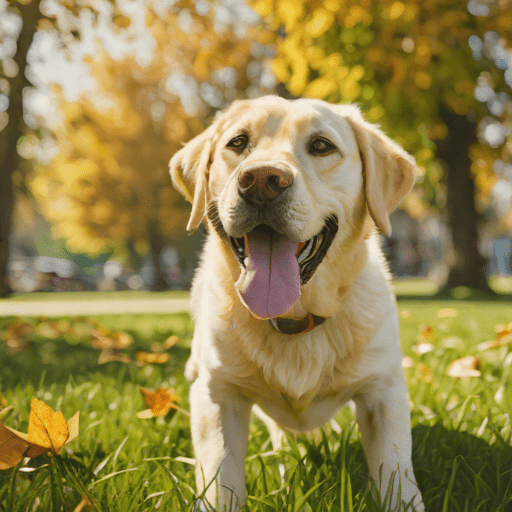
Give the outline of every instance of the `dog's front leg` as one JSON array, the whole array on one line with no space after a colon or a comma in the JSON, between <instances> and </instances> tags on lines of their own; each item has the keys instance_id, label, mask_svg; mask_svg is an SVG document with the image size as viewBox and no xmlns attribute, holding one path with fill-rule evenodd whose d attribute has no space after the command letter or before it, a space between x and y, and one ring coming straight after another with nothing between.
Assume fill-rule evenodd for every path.
<instances>
[{"instance_id":1,"label":"dog's front leg","mask_svg":"<svg viewBox=\"0 0 512 512\"><path fill-rule=\"evenodd\" d=\"M236 390L225 384L217 384L209 378L201 377L192 384L190 395L192 437L196 459L196 482L199 494L206 490L206 499L212 505L216 506L219 512L236 512L244 502L246 497L244 463L247 449L249 426L252 403L240 395Z\"/></svg>"},{"instance_id":2,"label":"dog's front leg","mask_svg":"<svg viewBox=\"0 0 512 512\"><path fill-rule=\"evenodd\" d=\"M370 475L378 487L383 504L390 488L392 492L388 496L386 510L395 510L399 501L405 504L411 503L413 506L405 510L420 512L425 511L421 495L414 476L411 458L412 446L409 403L408 394L401 366L396 370L387 383L388 387L376 389L355 399L357 421L362 438L362 442L369 468Z\"/></svg>"}]
</instances>

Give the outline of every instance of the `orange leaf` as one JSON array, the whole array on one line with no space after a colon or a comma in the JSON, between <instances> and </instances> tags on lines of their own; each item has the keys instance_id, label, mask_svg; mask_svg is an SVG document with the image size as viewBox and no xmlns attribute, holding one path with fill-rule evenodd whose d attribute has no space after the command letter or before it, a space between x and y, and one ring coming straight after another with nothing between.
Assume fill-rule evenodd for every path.
<instances>
[{"instance_id":1,"label":"orange leaf","mask_svg":"<svg viewBox=\"0 0 512 512\"><path fill-rule=\"evenodd\" d=\"M171 408L178 409L180 408L174 403L178 401L178 397L173 389L165 388L160 388L153 392L144 388L139 389L143 395L147 405L148 405L149 409L137 413L137 416L144 419L160 416L165 416L169 412Z\"/></svg>"},{"instance_id":2,"label":"orange leaf","mask_svg":"<svg viewBox=\"0 0 512 512\"><path fill-rule=\"evenodd\" d=\"M9 427L2 425L2 427L6 429L17 438L24 443L25 447L18 461L23 457L27 457L34 458L51 450L56 453L64 445L72 441L78 436L79 428L79 411L67 422L60 411L56 412L43 402L35 398L31 402L31 410L29 418L28 434L23 433ZM13 442L12 438L6 438L5 432L3 436L10 447L14 443L19 448L23 444Z\"/></svg>"},{"instance_id":3,"label":"orange leaf","mask_svg":"<svg viewBox=\"0 0 512 512\"><path fill-rule=\"evenodd\" d=\"M112 332L100 332L98 329L93 332L94 339L90 342L92 347L98 349L112 349L121 350L127 348L133 341L133 339L128 333L120 331Z\"/></svg>"},{"instance_id":4,"label":"orange leaf","mask_svg":"<svg viewBox=\"0 0 512 512\"><path fill-rule=\"evenodd\" d=\"M423 338L428 341L432 339L433 335L433 327L429 325L421 325L420 328L420 333Z\"/></svg>"},{"instance_id":5,"label":"orange leaf","mask_svg":"<svg viewBox=\"0 0 512 512\"><path fill-rule=\"evenodd\" d=\"M454 378L477 377L481 376L481 372L479 371L480 361L479 359L473 356L466 356L466 357L453 361L448 368L446 374Z\"/></svg>"},{"instance_id":6,"label":"orange leaf","mask_svg":"<svg viewBox=\"0 0 512 512\"><path fill-rule=\"evenodd\" d=\"M106 348L102 350L98 359L98 364L104 364L108 362L116 361L124 363L127 363L131 362L130 357L123 353L117 352L111 349Z\"/></svg>"},{"instance_id":7,"label":"orange leaf","mask_svg":"<svg viewBox=\"0 0 512 512\"><path fill-rule=\"evenodd\" d=\"M135 355L135 359L138 363L142 365L147 364L163 364L167 362L170 358L169 354L165 353L153 353L141 351L137 351Z\"/></svg>"}]
</instances>

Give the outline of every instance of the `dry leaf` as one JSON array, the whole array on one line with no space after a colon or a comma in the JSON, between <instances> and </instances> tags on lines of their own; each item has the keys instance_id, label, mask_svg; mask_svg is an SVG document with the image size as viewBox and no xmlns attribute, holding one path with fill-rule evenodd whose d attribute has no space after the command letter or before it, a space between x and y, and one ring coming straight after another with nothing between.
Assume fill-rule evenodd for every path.
<instances>
[{"instance_id":1,"label":"dry leaf","mask_svg":"<svg viewBox=\"0 0 512 512\"><path fill-rule=\"evenodd\" d=\"M7 427L0 423L0 470L5 470L17 465L23 458L29 446L27 442L21 438Z\"/></svg>"},{"instance_id":2,"label":"dry leaf","mask_svg":"<svg viewBox=\"0 0 512 512\"><path fill-rule=\"evenodd\" d=\"M446 372L451 377L455 378L478 377L482 375L478 368L480 367L480 360L474 356L467 356L460 359L453 361L448 368Z\"/></svg>"},{"instance_id":3,"label":"dry leaf","mask_svg":"<svg viewBox=\"0 0 512 512\"><path fill-rule=\"evenodd\" d=\"M143 395L147 405L150 408L136 414L140 418L146 419L158 416L166 416L172 407L172 409L182 410L174 403L178 401L178 397L174 390L170 388L160 388L154 392L142 387L140 390Z\"/></svg>"},{"instance_id":4,"label":"dry leaf","mask_svg":"<svg viewBox=\"0 0 512 512\"><path fill-rule=\"evenodd\" d=\"M33 333L34 329L33 326L23 321L14 321L7 326L7 339L17 339L25 337Z\"/></svg>"},{"instance_id":5,"label":"dry leaf","mask_svg":"<svg viewBox=\"0 0 512 512\"><path fill-rule=\"evenodd\" d=\"M175 345L176 345L179 340L178 336L174 335L172 335L166 340L162 343L155 342L151 344L151 351L154 353L160 353L171 348Z\"/></svg>"},{"instance_id":6,"label":"dry leaf","mask_svg":"<svg viewBox=\"0 0 512 512\"><path fill-rule=\"evenodd\" d=\"M114 361L125 363L131 362L130 357L125 354L107 348L102 350L99 356L98 361L99 365Z\"/></svg>"},{"instance_id":7,"label":"dry leaf","mask_svg":"<svg viewBox=\"0 0 512 512\"><path fill-rule=\"evenodd\" d=\"M179 339L179 337L175 335L172 335L163 343L164 349L168 350L169 349L173 347L178 343Z\"/></svg>"},{"instance_id":8,"label":"dry leaf","mask_svg":"<svg viewBox=\"0 0 512 512\"><path fill-rule=\"evenodd\" d=\"M141 351L137 351L135 355L135 359L140 365L149 364L163 364L169 361L170 357L168 353L153 353Z\"/></svg>"},{"instance_id":9,"label":"dry leaf","mask_svg":"<svg viewBox=\"0 0 512 512\"><path fill-rule=\"evenodd\" d=\"M425 364L423 363L418 364L417 373L418 378L422 380L427 383L428 383L432 382L433 378L433 374L429 367Z\"/></svg>"},{"instance_id":10,"label":"dry leaf","mask_svg":"<svg viewBox=\"0 0 512 512\"><path fill-rule=\"evenodd\" d=\"M43 402L35 398L31 402L31 409L27 434L18 431L0 423L0 469L6 469L15 465L24 457L34 458L49 451L58 452L62 446L72 441L78 436L79 428L79 411L66 422L61 412L56 412Z\"/></svg>"},{"instance_id":11,"label":"dry leaf","mask_svg":"<svg viewBox=\"0 0 512 512\"><path fill-rule=\"evenodd\" d=\"M512 343L512 335L507 335L501 336L499 338L480 343L477 347L477 350L483 351L500 347Z\"/></svg>"},{"instance_id":12,"label":"dry leaf","mask_svg":"<svg viewBox=\"0 0 512 512\"><path fill-rule=\"evenodd\" d=\"M94 338L91 342L91 347L98 349L108 349L121 350L126 348L133 343L133 339L128 333L120 331L112 332L101 332L100 330L96 330L92 332Z\"/></svg>"},{"instance_id":13,"label":"dry leaf","mask_svg":"<svg viewBox=\"0 0 512 512\"><path fill-rule=\"evenodd\" d=\"M420 328L420 332L421 336L425 341L429 341L432 339L433 335L433 327L429 325L421 325Z\"/></svg>"}]
</instances>

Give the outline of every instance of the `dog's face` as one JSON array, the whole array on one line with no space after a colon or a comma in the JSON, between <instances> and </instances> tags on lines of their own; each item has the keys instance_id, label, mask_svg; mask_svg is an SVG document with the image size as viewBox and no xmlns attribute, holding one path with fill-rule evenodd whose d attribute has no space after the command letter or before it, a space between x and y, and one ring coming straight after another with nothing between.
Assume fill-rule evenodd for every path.
<instances>
[{"instance_id":1,"label":"dog's face","mask_svg":"<svg viewBox=\"0 0 512 512\"><path fill-rule=\"evenodd\" d=\"M340 245L362 227L368 211L379 228L386 233L390 233L389 214L413 184L414 164L406 153L377 129L363 120L357 108L350 106L337 106L316 100L288 100L270 96L257 99L237 102L217 118L210 128L187 144L171 161L171 176L176 187L191 201L193 206L188 229L197 227L206 214L218 235L230 246L240 266L241 274L236 286L242 300L255 316L262 318L277 317L286 312L300 297L301 286L309 280L333 244Z\"/></svg>"}]
</instances>

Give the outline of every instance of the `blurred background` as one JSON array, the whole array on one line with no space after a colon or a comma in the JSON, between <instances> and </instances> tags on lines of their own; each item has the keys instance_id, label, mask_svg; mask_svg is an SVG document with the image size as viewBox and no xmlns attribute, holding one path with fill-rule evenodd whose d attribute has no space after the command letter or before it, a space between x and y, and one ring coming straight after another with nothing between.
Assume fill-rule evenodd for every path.
<instances>
[{"instance_id":1,"label":"blurred background","mask_svg":"<svg viewBox=\"0 0 512 512\"><path fill-rule=\"evenodd\" d=\"M392 216L393 236L382 241L394 276L428 279L436 290L471 288L490 293L491 289L512 292L512 0L430 0L426 2L374 0L21 0L0 0L0 295L35 291L188 289L204 235L201 230L190 236L185 230L190 207L172 187L168 173L168 160L182 144L204 129L218 110L239 98L251 98L270 93L290 98L307 97L359 104L368 120L379 125L418 160L419 173L415 189Z\"/></svg>"}]
</instances>

